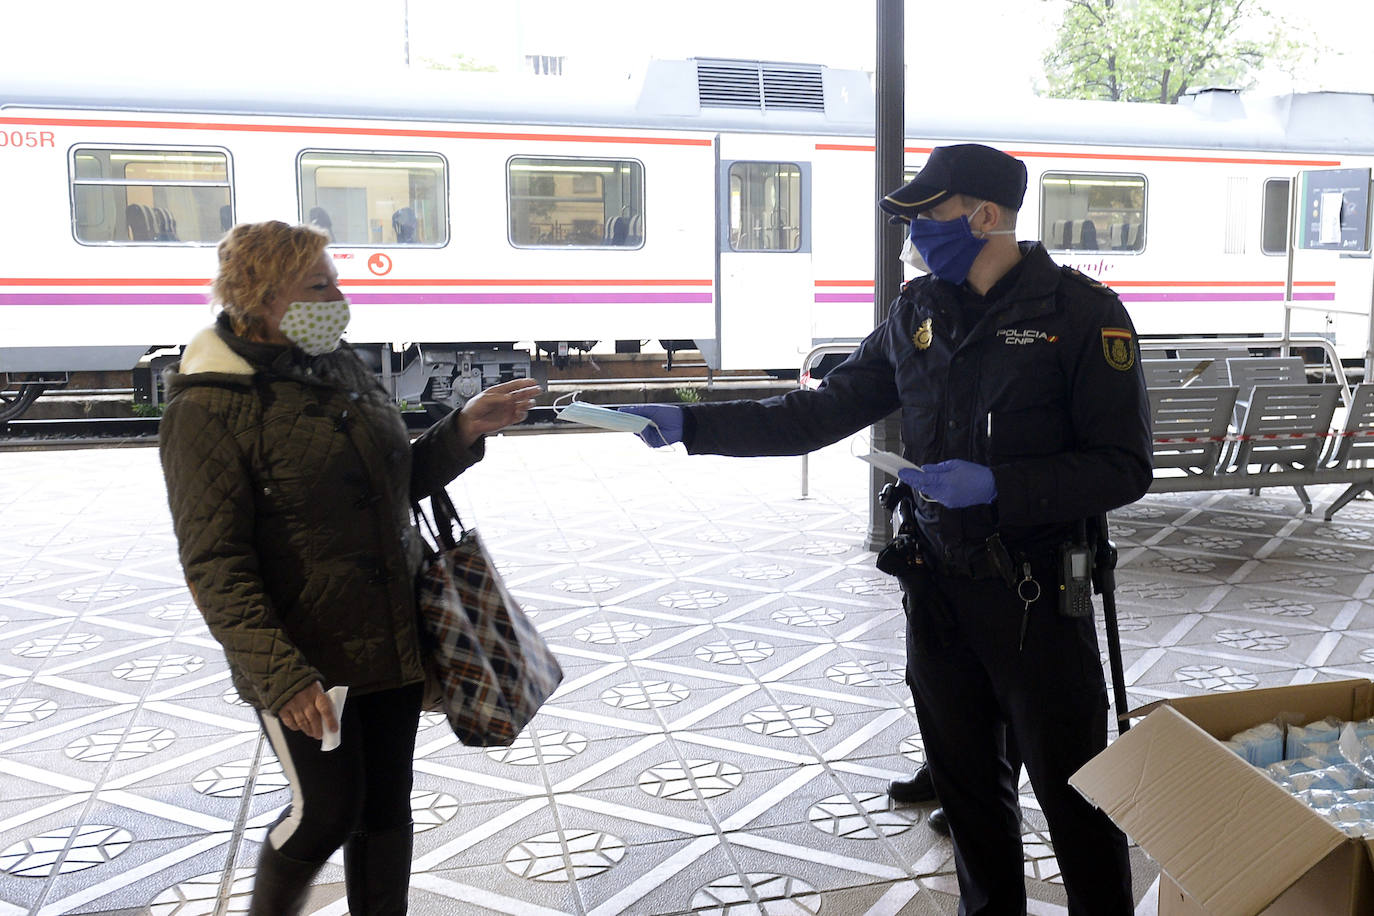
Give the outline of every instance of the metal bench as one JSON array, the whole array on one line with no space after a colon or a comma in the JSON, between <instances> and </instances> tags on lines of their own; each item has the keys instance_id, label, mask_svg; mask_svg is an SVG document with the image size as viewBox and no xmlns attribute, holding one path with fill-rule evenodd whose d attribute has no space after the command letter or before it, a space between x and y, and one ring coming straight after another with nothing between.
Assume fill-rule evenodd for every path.
<instances>
[{"instance_id":1,"label":"metal bench","mask_svg":"<svg viewBox=\"0 0 1374 916\"><path fill-rule=\"evenodd\" d=\"M1179 358L1154 358L1141 360L1142 371L1148 388L1186 387L1191 386L1206 387L1229 386L1230 382L1225 360L1211 357L1183 357Z\"/></svg>"},{"instance_id":2,"label":"metal bench","mask_svg":"<svg viewBox=\"0 0 1374 916\"><path fill-rule=\"evenodd\" d=\"M1374 492L1374 383L1362 383L1355 388L1342 428L1335 436L1325 464L1328 469L1348 472L1354 476L1349 486L1326 510L1324 517L1329 522L1337 511L1363 492Z\"/></svg>"},{"instance_id":3,"label":"metal bench","mask_svg":"<svg viewBox=\"0 0 1374 916\"><path fill-rule=\"evenodd\" d=\"M1203 387L1167 387L1147 389L1152 419L1154 469L1180 469L1185 476L1209 478L1216 474L1227 442L1228 427L1237 391L1234 387L1207 386ZM1157 478L1156 483L1172 478Z\"/></svg>"},{"instance_id":4,"label":"metal bench","mask_svg":"<svg viewBox=\"0 0 1374 916\"><path fill-rule=\"evenodd\" d=\"M1333 435L1331 421L1344 389L1340 384L1303 385L1255 386L1246 425L1238 433L1228 432L1223 415L1231 388L1181 388L1150 390L1156 475L1149 492L1191 492L1211 490L1246 489L1257 493L1261 487L1293 486L1308 513L1313 509L1305 487L1339 482L1350 486L1325 512L1326 520L1363 490L1374 490L1374 391L1359 391L1341 432ZM1182 469L1182 474L1167 474L1170 468ZM1325 445L1335 438L1334 449Z\"/></svg>"},{"instance_id":5,"label":"metal bench","mask_svg":"<svg viewBox=\"0 0 1374 916\"><path fill-rule=\"evenodd\" d=\"M1309 385L1305 384L1261 385L1252 388L1239 438L1229 458L1226 473L1242 477L1250 476L1253 468L1262 473L1280 467L1289 475L1288 485L1293 487L1308 513L1313 509L1305 488L1306 475L1319 471L1336 406L1341 396L1341 387L1333 384Z\"/></svg>"},{"instance_id":6,"label":"metal bench","mask_svg":"<svg viewBox=\"0 0 1374 916\"><path fill-rule=\"evenodd\" d=\"M1257 385L1300 385L1306 381L1305 363L1301 357L1290 356L1270 357L1257 357L1244 356L1227 358L1225 362L1229 384L1238 388L1238 393L1234 416L1234 425L1238 430L1244 425L1245 417L1251 398L1251 393Z\"/></svg>"}]
</instances>

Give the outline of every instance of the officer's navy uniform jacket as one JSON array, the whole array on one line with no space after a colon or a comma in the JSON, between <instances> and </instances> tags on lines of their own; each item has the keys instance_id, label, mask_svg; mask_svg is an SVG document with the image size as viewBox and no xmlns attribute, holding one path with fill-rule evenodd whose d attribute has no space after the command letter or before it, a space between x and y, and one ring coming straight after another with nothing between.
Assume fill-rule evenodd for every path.
<instances>
[{"instance_id":1,"label":"officer's navy uniform jacket","mask_svg":"<svg viewBox=\"0 0 1374 916\"><path fill-rule=\"evenodd\" d=\"M999 529L1007 546L1037 547L1060 542L1074 530L1071 523L1137 500L1151 483L1149 412L1132 324L1117 296L1102 285L1052 261L1040 243L1022 243L1023 258L974 310L962 308L975 294L927 275L907 283L882 324L814 390L799 390L761 401L741 401L689 406L684 438L689 452L731 455L799 455L843 438L900 408L904 456L919 465L957 458L992 467L998 495L995 505L953 510L921 500L921 532L935 553L957 563ZM964 322L981 312L983 316L970 328Z\"/></svg>"},{"instance_id":2,"label":"officer's navy uniform jacket","mask_svg":"<svg viewBox=\"0 0 1374 916\"><path fill-rule=\"evenodd\" d=\"M907 669L928 763L953 836L962 915L988 916L1026 911L1015 760L1023 761L1051 833L1072 916L1128 916L1134 909L1126 839L1067 783L1070 775L1107 745L1105 688L1093 619L1057 614L1055 547L1079 533L1077 523L1139 498L1151 483L1149 413L1132 325L1118 298L1099 283L1054 264L1039 243L1022 245L1023 257L984 297L928 276L906 284L883 323L817 387L769 399L689 406L684 421L684 441L691 453L776 455L805 453L855 432L900 408L905 456L919 465L960 458L991 467L998 493L994 504L955 510L917 500L928 574L903 576ZM986 541L995 532L1033 588L998 576Z\"/></svg>"}]
</instances>

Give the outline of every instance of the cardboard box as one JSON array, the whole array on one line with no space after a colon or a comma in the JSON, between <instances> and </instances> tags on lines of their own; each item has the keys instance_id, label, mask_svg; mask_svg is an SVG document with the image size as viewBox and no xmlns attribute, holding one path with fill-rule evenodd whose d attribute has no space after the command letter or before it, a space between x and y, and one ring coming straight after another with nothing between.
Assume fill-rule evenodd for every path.
<instances>
[{"instance_id":1,"label":"cardboard box","mask_svg":"<svg viewBox=\"0 0 1374 916\"><path fill-rule=\"evenodd\" d=\"M1355 679L1162 701L1132 713L1146 717L1076 773L1069 782L1113 819L1162 868L1159 896L1161 916L1313 916L1374 914L1374 841L1352 839L1220 743L1246 728L1273 720L1302 725L1331 715L1347 721L1374 716L1374 681Z\"/></svg>"}]
</instances>

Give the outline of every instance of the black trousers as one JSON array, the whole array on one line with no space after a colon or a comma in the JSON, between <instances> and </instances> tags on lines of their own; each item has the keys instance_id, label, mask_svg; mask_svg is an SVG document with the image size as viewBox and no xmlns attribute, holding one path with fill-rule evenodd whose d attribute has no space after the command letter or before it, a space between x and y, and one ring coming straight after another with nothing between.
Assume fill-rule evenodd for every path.
<instances>
[{"instance_id":1,"label":"black trousers","mask_svg":"<svg viewBox=\"0 0 1374 916\"><path fill-rule=\"evenodd\" d=\"M1016 781L1018 773L1006 759L1005 746L1015 742L1045 816L1073 916L1128 916L1134 912L1126 837L1067 783L1069 776L1107 745L1107 699L1093 619L1067 618L1057 613L1057 583L1051 563L1033 570L1044 596L1031 604L1022 645L1021 630L1025 604L1001 579L971 579L928 573L918 580L903 580L907 625L907 674L936 791L949 819L961 896L960 914L1025 914L1026 903Z\"/></svg>"},{"instance_id":2,"label":"black trousers","mask_svg":"<svg viewBox=\"0 0 1374 916\"><path fill-rule=\"evenodd\" d=\"M323 862L354 832L375 832L411 824L410 794L413 780L413 757L423 689L422 683L393 690L347 697L341 721L341 744L334 751L322 752L320 741L282 725L273 714L259 711L259 719L290 784L293 799L267 833L268 842L285 856L304 862Z\"/></svg>"}]
</instances>

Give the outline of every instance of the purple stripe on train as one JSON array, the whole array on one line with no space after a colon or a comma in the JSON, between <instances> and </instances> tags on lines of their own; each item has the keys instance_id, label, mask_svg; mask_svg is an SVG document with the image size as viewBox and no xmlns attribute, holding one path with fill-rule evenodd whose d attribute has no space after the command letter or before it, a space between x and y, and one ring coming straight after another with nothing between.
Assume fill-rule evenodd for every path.
<instances>
[{"instance_id":1,"label":"purple stripe on train","mask_svg":"<svg viewBox=\"0 0 1374 916\"><path fill-rule=\"evenodd\" d=\"M1122 302L1196 302L1200 301L1223 302L1254 301L1283 301L1284 297L1282 292L1246 293L1236 293L1167 292L1163 293L1118 293ZM1293 301L1331 301L1336 298L1334 292L1297 292L1293 294Z\"/></svg>"},{"instance_id":2,"label":"purple stripe on train","mask_svg":"<svg viewBox=\"0 0 1374 916\"><path fill-rule=\"evenodd\" d=\"M357 293L348 297L353 304L521 304L662 303L668 304L709 303L713 301L712 293L585 293ZM120 305L204 305L207 301L202 294L136 293L76 294L54 293L0 293L0 305ZM1282 301L1283 295L1277 292L1249 293L1167 293L1120 293L1123 302L1208 302ZM872 294L838 293L817 293L814 298L817 303L872 302ZM1300 292L1294 294L1294 301L1334 301L1334 292Z\"/></svg>"},{"instance_id":3,"label":"purple stripe on train","mask_svg":"<svg viewBox=\"0 0 1374 916\"><path fill-rule=\"evenodd\" d=\"M353 304L575 304L600 303L665 304L712 303L712 293L692 293L620 292L531 293L356 293L348 297ZM205 305L207 301L203 294L132 293L78 294L52 293L0 294L0 305Z\"/></svg>"},{"instance_id":4,"label":"purple stripe on train","mask_svg":"<svg viewBox=\"0 0 1374 916\"><path fill-rule=\"evenodd\" d=\"M1283 294L1276 292L1248 293L1203 293L1199 292L1133 293L1119 293L1120 299L1124 302L1207 302L1283 301ZM873 302L872 294L835 293L816 293L814 302L823 303ZM1335 299L1334 292L1298 292L1293 295L1293 301L1331 301Z\"/></svg>"}]
</instances>

